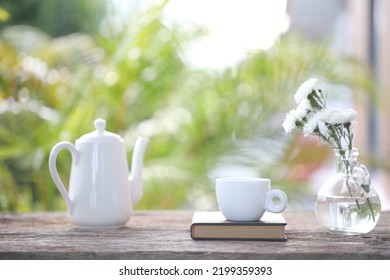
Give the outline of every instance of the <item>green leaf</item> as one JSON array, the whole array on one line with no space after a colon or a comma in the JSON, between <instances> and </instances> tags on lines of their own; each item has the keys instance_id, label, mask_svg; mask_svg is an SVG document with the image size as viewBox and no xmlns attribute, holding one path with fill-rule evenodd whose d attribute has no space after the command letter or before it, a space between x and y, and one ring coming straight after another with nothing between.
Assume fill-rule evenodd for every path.
<instances>
[{"instance_id":1,"label":"green leaf","mask_svg":"<svg viewBox=\"0 0 390 280\"><path fill-rule=\"evenodd\" d=\"M370 184L364 184L360 185L363 190L367 193L369 193L371 189L370 186Z\"/></svg>"}]
</instances>

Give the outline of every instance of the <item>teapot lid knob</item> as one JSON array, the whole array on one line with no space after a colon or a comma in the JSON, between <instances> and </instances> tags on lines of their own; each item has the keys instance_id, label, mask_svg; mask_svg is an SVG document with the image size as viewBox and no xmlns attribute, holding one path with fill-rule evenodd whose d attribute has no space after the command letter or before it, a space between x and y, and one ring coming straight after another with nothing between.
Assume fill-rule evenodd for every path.
<instances>
[{"instance_id":1,"label":"teapot lid knob","mask_svg":"<svg viewBox=\"0 0 390 280\"><path fill-rule=\"evenodd\" d=\"M106 121L103 119L99 118L94 121L94 125L99 135L103 134L104 131L106 126Z\"/></svg>"},{"instance_id":2,"label":"teapot lid knob","mask_svg":"<svg viewBox=\"0 0 390 280\"><path fill-rule=\"evenodd\" d=\"M77 142L90 143L100 143L115 142L119 142L123 143L122 139L119 135L109 132L105 130L106 126L106 121L103 119L99 118L94 121L95 130L92 132L83 135L77 140L76 140L76 144L78 143Z\"/></svg>"}]
</instances>

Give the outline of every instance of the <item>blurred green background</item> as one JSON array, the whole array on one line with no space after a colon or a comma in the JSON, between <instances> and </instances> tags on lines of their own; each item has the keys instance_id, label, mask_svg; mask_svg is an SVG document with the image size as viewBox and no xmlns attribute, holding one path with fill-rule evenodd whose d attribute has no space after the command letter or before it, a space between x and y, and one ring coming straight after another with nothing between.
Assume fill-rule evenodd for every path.
<instances>
[{"instance_id":1,"label":"blurred green background","mask_svg":"<svg viewBox=\"0 0 390 280\"><path fill-rule=\"evenodd\" d=\"M162 17L167 1L161 1L146 9L135 9L131 15L118 22L114 7L105 0L40 1L36 0L2 0L0 4L0 211L30 211L65 210L65 204L51 179L47 164L50 151L57 142L64 140L73 142L82 135L94 130L93 121L98 117L107 119L107 130L122 135L127 145L129 162L136 137L143 135L150 138L144 162L144 195L137 209L215 209L214 179L225 175L246 174L271 178L274 186L288 192L290 209L306 209L315 194L304 174L314 170L331 155L328 147L319 146L317 142L303 141L300 135L286 135L281 126L286 112L294 107L293 95L301 83L312 76L334 83L371 91L372 85L366 68L350 58L331 51L327 43L312 42L293 34L283 35L273 47L266 51L251 52L235 66L219 70L193 68L184 58L183 53L188 44L206 35L208 30L201 26L186 26L167 24ZM70 170L70 154L63 152L57 162L61 177L66 183ZM306 171L298 173L297 166L304 166Z\"/></svg>"}]
</instances>

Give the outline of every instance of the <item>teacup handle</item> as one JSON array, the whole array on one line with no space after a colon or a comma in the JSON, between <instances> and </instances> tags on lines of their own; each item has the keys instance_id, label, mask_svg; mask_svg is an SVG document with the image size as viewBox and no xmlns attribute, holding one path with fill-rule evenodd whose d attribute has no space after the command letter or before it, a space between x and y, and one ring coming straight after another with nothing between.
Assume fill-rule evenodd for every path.
<instances>
[{"instance_id":1,"label":"teacup handle","mask_svg":"<svg viewBox=\"0 0 390 280\"><path fill-rule=\"evenodd\" d=\"M70 151L72 155L72 160L74 164L77 164L79 160L79 154L77 150L74 146L74 145L69 142L65 141L63 141L55 145L51 151L49 158L49 168L51 176L57 188L60 192L65 201L68 208L70 214L72 214L73 210L73 204L70 198L68 193L65 188L64 185L59 176L56 164L56 160L59 153L62 149L66 149Z\"/></svg>"},{"instance_id":2,"label":"teacup handle","mask_svg":"<svg viewBox=\"0 0 390 280\"><path fill-rule=\"evenodd\" d=\"M266 195L265 208L267 210L274 213L278 213L283 212L286 208L288 199L286 194L282 191L277 189L273 189L268 191ZM281 203L275 204L273 200L274 198L278 198L280 202Z\"/></svg>"}]
</instances>

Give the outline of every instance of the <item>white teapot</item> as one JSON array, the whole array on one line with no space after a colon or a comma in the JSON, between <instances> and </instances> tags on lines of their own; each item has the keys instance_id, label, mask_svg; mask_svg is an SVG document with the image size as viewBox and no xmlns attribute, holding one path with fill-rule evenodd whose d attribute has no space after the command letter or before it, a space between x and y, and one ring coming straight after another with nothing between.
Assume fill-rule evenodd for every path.
<instances>
[{"instance_id":1,"label":"white teapot","mask_svg":"<svg viewBox=\"0 0 390 280\"><path fill-rule=\"evenodd\" d=\"M143 193L142 167L145 150L149 140L140 136L137 140L134 149L132 161L132 170L129 177L125 146L123 140L116 134L105 131L106 121L98 118L94 123L96 131L84 135L77 140L75 145L65 141L59 143L54 146L49 157L49 167L52 178L56 186L65 200L71 222L77 226L84 227L123 227L129 219L133 209L141 198ZM66 190L58 174L56 163L58 153L63 149L68 149L72 155L72 164L69 185L69 194Z\"/></svg>"}]
</instances>

